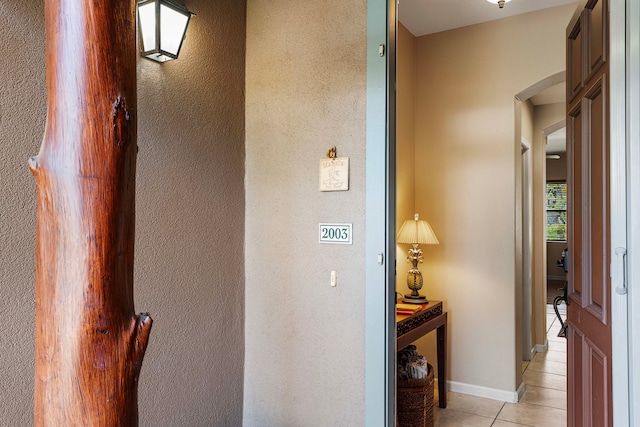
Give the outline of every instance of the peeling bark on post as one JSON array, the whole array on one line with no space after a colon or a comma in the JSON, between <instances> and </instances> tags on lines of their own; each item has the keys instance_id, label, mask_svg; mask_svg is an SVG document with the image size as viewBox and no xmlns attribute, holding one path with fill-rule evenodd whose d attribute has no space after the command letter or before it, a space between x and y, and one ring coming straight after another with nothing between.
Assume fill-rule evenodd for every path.
<instances>
[{"instance_id":1,"label":"peeling bark on post","mask_svg":"<svg viewBox=\"0 0 640 427\"><path fill-rule=\"evenodd\" d=\"M135 0L45 0L48 119L40 153L28 162L37 182L38 200L36 287L36 315L35 426L138 426L137 384L152 322L147 314L135 315L133 297L136 143L137 121L135 23Z\"/></svg>"}]
</instances>

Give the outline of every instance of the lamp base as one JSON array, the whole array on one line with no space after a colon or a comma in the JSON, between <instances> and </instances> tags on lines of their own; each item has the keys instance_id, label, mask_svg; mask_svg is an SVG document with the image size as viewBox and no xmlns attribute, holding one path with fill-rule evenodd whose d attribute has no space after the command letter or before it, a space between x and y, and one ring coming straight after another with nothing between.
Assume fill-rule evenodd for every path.
<instances>
[{"instance_id":1,"label":"lamp base","mask_svg":"<svg viewBox=\"0 0 640 427\"><path fill-rule=\"evenodd\" d=\"M402 298L402 301L406 303L421 304L429 303L425 296L413 296L409 295Z\"/></svg>"}]
</instances>

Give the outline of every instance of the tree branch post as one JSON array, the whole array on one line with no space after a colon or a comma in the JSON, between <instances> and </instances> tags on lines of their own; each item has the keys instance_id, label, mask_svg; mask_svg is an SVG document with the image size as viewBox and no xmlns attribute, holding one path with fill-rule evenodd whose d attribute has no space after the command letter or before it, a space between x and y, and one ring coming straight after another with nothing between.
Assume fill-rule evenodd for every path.
<instances>
[{"instance_id":1,"label":"tree branch post","mask_svg":"<svg viewBox=\"0 0 640 427\"><path fill-rule=\"evenodd\" d=\"M36 350L34 420L35 426L138 426L137 392L139 375L153 320L146 314L135 315L133 292L137 110L136 87L135 0L45 0L48 113L46 129L40 152L28 161L38 187L37 251L36 258Z\"/></svg>"}]
</instances>

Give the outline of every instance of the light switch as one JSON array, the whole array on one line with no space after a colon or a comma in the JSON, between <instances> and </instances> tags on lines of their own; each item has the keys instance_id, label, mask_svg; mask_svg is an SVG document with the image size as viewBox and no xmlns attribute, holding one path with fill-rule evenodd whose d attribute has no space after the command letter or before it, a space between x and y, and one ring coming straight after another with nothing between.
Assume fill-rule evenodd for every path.
<instances>
[{"instance_id":1,"label":"light switch","mask_svg":"<svg viewBox=\"0 0 640 427\"><path fill-rule=\"evenodd\" d=\"M333 270L331 272L331 285L332 287L336 287L337 285L337 271Z\"/></svg>"}]
</instances>

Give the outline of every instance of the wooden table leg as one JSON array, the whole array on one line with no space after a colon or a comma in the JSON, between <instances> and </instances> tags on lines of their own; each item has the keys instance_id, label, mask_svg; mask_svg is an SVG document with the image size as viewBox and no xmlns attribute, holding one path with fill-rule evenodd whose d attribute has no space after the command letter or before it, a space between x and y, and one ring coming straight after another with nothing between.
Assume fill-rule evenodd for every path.
<instances>
[{"instance_id":1,"label":"wooden table leg","mask_svg":"<svg viewBox=\"0 0 640 427\"><path fill-rule=\"evenodd\" d=\"M447 313L444 313L445 321L442 326L437 328L437 355L438 377L439 405L440 408L446 408L447 405L446 400L446 323L447 323L446 319Z\"/></svg>"}]
</instances>

